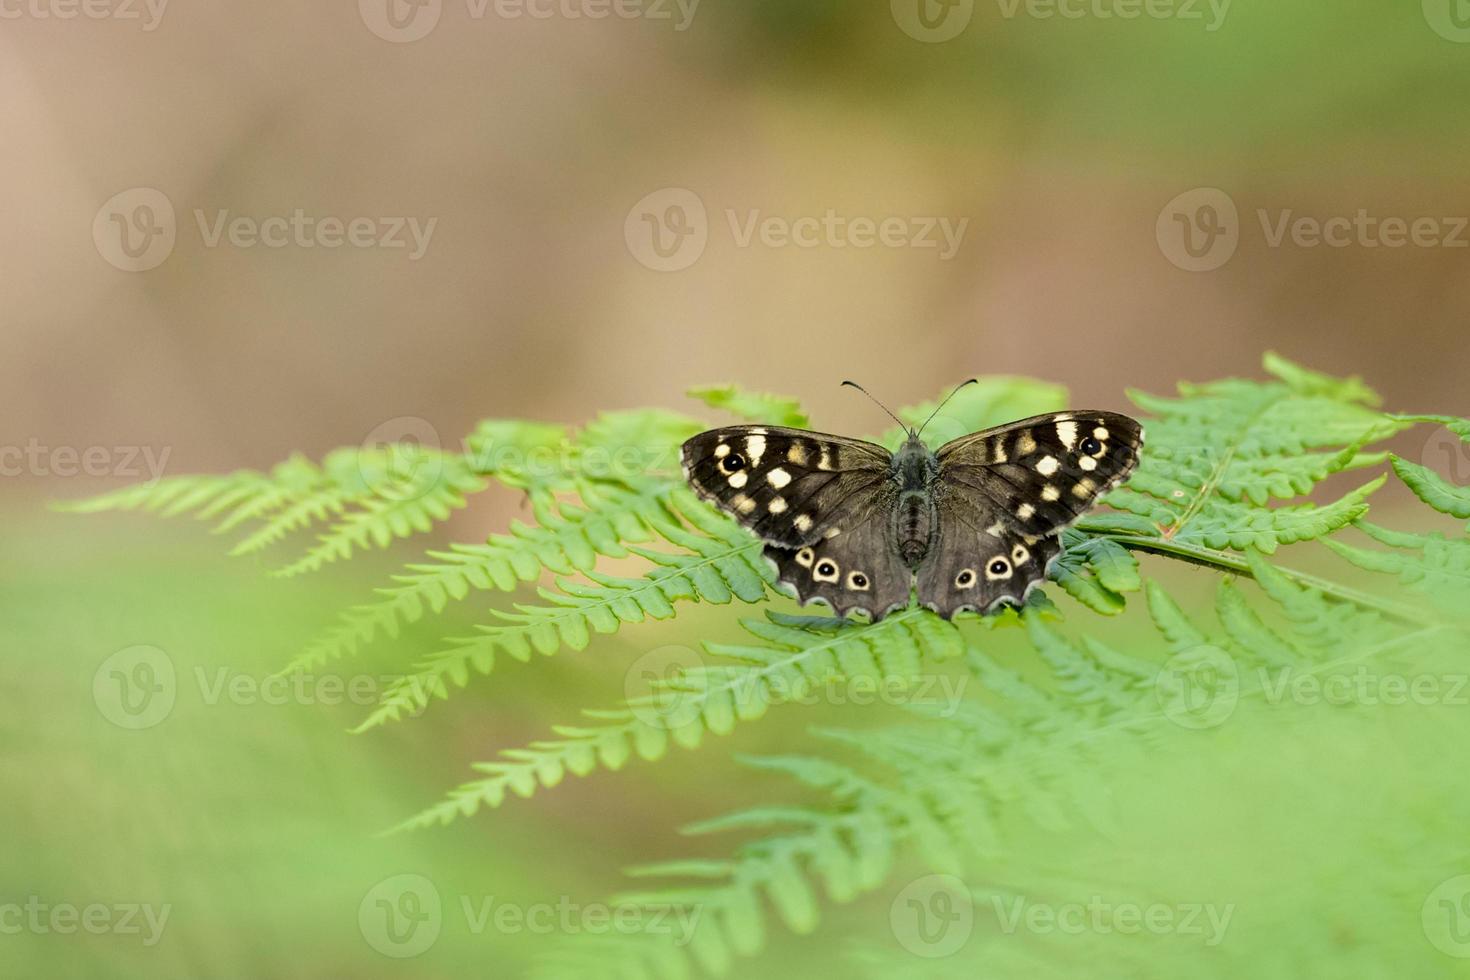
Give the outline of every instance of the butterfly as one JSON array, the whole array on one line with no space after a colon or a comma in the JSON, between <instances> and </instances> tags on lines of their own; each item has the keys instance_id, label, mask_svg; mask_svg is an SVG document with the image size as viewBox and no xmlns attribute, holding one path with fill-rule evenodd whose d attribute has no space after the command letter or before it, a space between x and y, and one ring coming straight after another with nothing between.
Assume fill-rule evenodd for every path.
<instances>
[{"instance_id":1,"label":"butterfly","mask_svg":"<svg viewBox=\"0 0 1470 980\"><path fill-rule=\"evenodd\" d=\"M683 475L695 491L762 539L781 588L804 604L826 603L839 617L862 611L874 621L908 606L916 590L919 603L947 619L965 610L989 614L1006 605L1023 605L1064 550L1059 535L1130 474L1136 465L1145 434L1137 420L1110 411L1076 410L1028 418L956 438L933 452L919 439L923 428L905 428L908 437L896 454L867 441L787 427L739 424L702 432L682 444Z\"/></svg>"}]
</instances>

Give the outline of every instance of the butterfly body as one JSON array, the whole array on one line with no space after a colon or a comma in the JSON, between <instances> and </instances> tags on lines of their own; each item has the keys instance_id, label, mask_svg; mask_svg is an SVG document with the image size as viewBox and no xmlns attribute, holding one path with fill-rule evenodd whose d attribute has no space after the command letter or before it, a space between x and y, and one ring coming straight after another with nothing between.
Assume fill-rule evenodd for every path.
<instances>
[{"instance_id":1,"label":"butterfly body","mask_svg":"<svg viewBox=\"0 0 1470 980\"><path fill-rule=\"evenodd\" d=\"M910 569L917 569L930 549L936 525L934 493L939 469L937 456L912 433L893 459L893 480L898 492L897 506L893 508L893 533L901 558Z\"/></svg>"},{"instance_id":2,"label":"butterfly body","mask_svg":"<svg viewBox=\"0 0 1470 980\"><path fill-rule=\"evenodd\" d=\"M692 488L766 541L765 555L775 564L780 585L803 602L826 602L839 616L863 610L876 620L909 604L916 589L920 603L948 618L961 611L991 612L1005 604L1021 605L1062 551L1060 533L1133 470L1142 441L1142 428L1129 417L1102 411L1075 411L1035 417L954 439L934 452L912 431L897 452L860 440L797 429L768 426L731 426L700 433L684 443L681 462Z\"/></svg>"}]
</instances>

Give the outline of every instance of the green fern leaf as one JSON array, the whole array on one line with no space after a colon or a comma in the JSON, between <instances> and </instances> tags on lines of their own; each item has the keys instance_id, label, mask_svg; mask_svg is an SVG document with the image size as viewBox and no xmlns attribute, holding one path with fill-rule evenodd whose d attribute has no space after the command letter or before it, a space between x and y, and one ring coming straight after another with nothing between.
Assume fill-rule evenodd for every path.
<instances>
[{"instance_id":1,"label":"green fern leaf","mask_svg":"<svg viewBox=\"0 0 1470 980\"><path fill-rule=\"evenodd\" d=\"M809 427L809 420L797 399L765 393L752 392L735 385L692 387L687 394L711 407L728 412L748 421L773 425L803 428Z\"/></svg>"}]
</instances>

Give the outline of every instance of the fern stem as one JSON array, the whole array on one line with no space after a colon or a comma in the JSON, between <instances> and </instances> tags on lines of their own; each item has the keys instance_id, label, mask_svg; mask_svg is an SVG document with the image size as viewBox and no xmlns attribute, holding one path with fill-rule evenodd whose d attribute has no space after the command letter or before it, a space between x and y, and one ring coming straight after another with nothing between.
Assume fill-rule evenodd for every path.
<instances>
[{"instance_id":1,"label":"fern stem","mask_svg":"<svg viewBox=\"0 0 1470 980\"><path fill-rule=\"evenodd\" d=\"M1224 570L1254 579L1254 574L1244 558L1226 552L1163 538L1098 531L1095 536L1107 538L1131 550L1156 554L1211 568ZM1406 622L1418 624L1423 615L1410 607L1374 596L1366 592L1307 573L1277 565L1277 570L1298 584L1309 587L1333 598L1375 610Z\"/></svg>"}]
</instances>

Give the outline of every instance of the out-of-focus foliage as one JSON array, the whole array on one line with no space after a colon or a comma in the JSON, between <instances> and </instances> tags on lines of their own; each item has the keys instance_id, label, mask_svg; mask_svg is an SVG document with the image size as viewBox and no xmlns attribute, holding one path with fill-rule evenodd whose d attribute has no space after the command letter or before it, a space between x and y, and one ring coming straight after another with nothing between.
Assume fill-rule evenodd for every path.
<instances>
[{"instance_id":1,"label":"out-of-focus foliage","mask_svg":"<svg viewBox=\"0 0 1470 980\"><path fill-rule=\"evenodd\" d=\"M1049 860L1017 827L1113 827L1120 802L1111 786L1164 760L1177 765L1182 739L1197 739L1222 758L1239 758L1240 742L1281 725L1279 676L1325 676L1349 666L1436 661L1464 647L1470 539L1367 524L1368 499L1389 477L1380 443L1412 424L1444 425L1464 438L1464 419L1386 415L1361 381L1334 379L1268 355L1268 379L1181 385L1175 397L1131 396L1145 414L1147 443L1137 474L1068 535L1055 578L1074 604L1039 597L1023 611L945 621L917 607L872 624L784 613L756 541L690 494L677 473L678 446L700 423L655 409L604 416L578 432L514 421L484 422L462 451L421 458L437 476L380 479L379 447L346 464L341 450L320 467L296 460L271 475L171 479L76 505L89 511L139 508L220 518L225 530L255 520L248 553L322 520L329 527L287 571L307 570L364 542L382 543L427 526L446 503L495 480L528 493L535 518L487 541L429 554L313 643L291 665L300 671L347 654L465 599L539 581L538 600L498 611L472 636L451 641L388 688L363 729L416 713L510 658L579 649L630 624L675 618L693 603L771 605L727 635L709 636L694 661L650 676L646 690L476 767L482 774L404 825L438 825L636 758L653 762L822 691L865 684L904 692L914 721L889 728L820 731L788 754L745 761L794 780L805 803L769 802L688 828L690 834L737 831L746 839L725 856L644 866L634 873L673 882L615 898L647 922L672 909L698 920L679 944L664 933L570 938L545 961L547 976L682 976L695 969L719 974L766 947L773 922L801 935L817 928L825 905L850 903L886 886L904 865L981 880L999 866L1018 884L1041 879ZM968 388L944 410L946 423L967 430L1062 406L1065 393L1037 382L995 377ZM1139 553L1176 558L1220 572L1212 603L1178 598L1138 563ZM707 404L774 425L806 422L794 400L727 387L696 391ZM1304 930L1297 945L1232 946L1229 968L1263 974L1322 956L1320 931ZM1454 518L1467 516L1463 491L1420 465L1394 457L1391 469L1428 506ZM915 693L946 663L962 663L980 691L938 710ZM1378 895L1412 892L1414 883L1392 879L1385 862L1424 832L1419 814L1384 828ZM1286 563L1286 550L1317 540L1348 560L1347 575L1308 574ZM1104 641L1108 618L1123 614L1141 593L1150 627L1125 650ZM1140 942L1102 954L1124 967L1166 972L1173 952ZM1356 955L1355 969L1398 962L1393 944ZM1025 952L1043 974L1066 966L1044 943ZM1029 654L1018 664L989 652L1007 641ZM1363 472L1349 489L1320 494L1321 483ZM926 419L938 402L899 410L906 422ZM857 959L882 965L886 952L867 949ZM975 902L1004 892L971 884ZM1383 548L1349 543L1359 530ZM405 503L405 486L430 503ZM1465 815L1466 798L1443 804Z\"/></svg>"}]
</instances>

